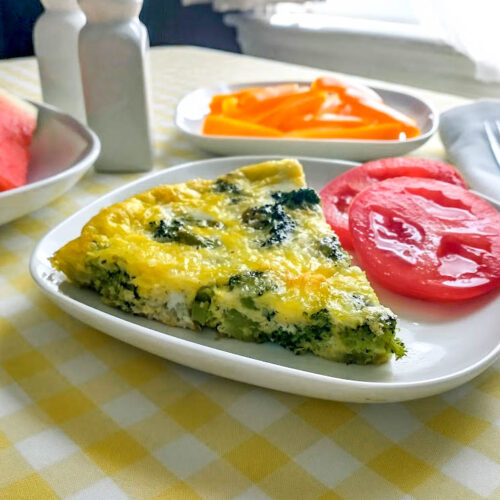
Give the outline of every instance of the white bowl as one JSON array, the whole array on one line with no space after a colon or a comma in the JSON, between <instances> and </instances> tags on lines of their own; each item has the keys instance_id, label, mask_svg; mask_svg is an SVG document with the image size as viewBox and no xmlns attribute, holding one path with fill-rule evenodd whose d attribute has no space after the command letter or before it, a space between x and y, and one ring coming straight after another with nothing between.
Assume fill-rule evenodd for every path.
<instances>
[{"instance_id":1,"label":"white bowl","mask_svg":"<svg viewBox=\"0 0 500 500\"><path fill-rule=\"evenodd\" d=\"M403 155L423 145L436 132L438 125L438 115L429 104L418 98L409 94L381 88L373 88L384 100L388 105L415 119L422 132L419 136L406 140L364 140L342 139L292 139L270 138L251 138L228 136L211 136L202 133L203 120L209 111L209 104L212 96L216 94L232 93L247 87L275 85L281 83L298 83L307 85L311 82L278 82L251 82L240 84L231 84L208 88L200 88L184 96L178 104L175 115L175 125L194 144L204 150L221 155L258 154L272 154L290 156L309 156L360 161L366 161L378 158Z\"/></svg>"},{"instance_id":2,"label":"white bowl","mask_svg":"<svg viewBox=\"0 0 500 500\"><path fill-rule=\"evenodd\" d=\"M28 183L24 186L6 191L0 193L0 225L20 217L47 204L71 188L84 174L92 165L100 152L100 144L96 135L87 127L68 115L44 104L33 103L38 109L38 122L31 149L32 154L28 170Z\"/></svg>"},{"instance_id":3,"label":"white bowl","mask_svg":"<svg viewBox=\"0 0 500 500\"><path fill-rule=\"evenodd\" d=\"M243 382L312 397L355 402L394 402L430 396L454 388L476 376L493 363L500 355L500 338L498 334L498 312L500 308L500 290L459 304L441 304L412 299L392 293L374 284L380 300L399 316L400 331L398 335L405 343L409 354L401 360L392 359L384 365L374 366L347 365L322 359L310 354L298 356L272 343L259 344L218 337L212 329L199 332L171 327L106 306L95 292L75 286L52 267L49 259L57 249L80 234L83 225L103 208L161 184L182 182L195 178L213 178L242 166L265 161L270 157L255 156L211 159L169 168L134 181L105 195L68 218L44 236L32 254L30 265L31 274L44 293L68 314L116 338L150 352L193 368ZM309 187L320 189L333 178L349 170L354 164L342 161L299 158L303 165Z\"/></svg>"}]
</instances>

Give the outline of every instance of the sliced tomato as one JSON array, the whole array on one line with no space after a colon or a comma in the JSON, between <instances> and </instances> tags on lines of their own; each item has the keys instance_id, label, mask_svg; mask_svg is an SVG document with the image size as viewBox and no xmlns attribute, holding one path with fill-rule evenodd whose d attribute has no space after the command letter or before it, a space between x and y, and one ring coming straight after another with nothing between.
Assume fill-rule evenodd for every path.
<instances>
[{"instance_id":1,"label":"sliced tomato","mask_svg":"<svg viewBox=\"0 0 500 500\"><path fill-rule=\"evenodd\" d=\"M347 213L352 199L361 191L371 184L390 178L404 176L436 179L466 188L466 184L463 178L454 167L443 162L420 158L397 157L395 158L387 158L366 163L352 169L336 178L323 188L320 193L324 213L327 221L338 235L343 246L347 249L353 248L348 225Z\"/></svg>"},{"instance_id":2,"label":"sliced tomato","mask_svg":"<svg viewBox=\"0 0 500 500\"><path fill-rule=\"evenodd\" d=\"M487 292L500 285L500 213L485 201L462 187L433 179L399 177L380 182L367 188L354 198L349 211L349 222L354 248L362 266L369 275L386 287L401 294L426 300L453 301L467 299Z\"/></svg>"}]
</instances>

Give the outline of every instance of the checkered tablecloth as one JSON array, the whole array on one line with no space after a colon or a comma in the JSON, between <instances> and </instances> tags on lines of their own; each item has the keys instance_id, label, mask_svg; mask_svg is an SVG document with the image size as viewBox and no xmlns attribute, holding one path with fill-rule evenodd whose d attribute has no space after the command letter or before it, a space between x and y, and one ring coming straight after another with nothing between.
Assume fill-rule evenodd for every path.
<instances>
[{"instance_id":1,"label":"checkered tablecloth","mask_svg":"<svg viewBox=\"0 0 500 500\"><path fill-rule=\"evenodd\" d=\"M50 205L0 228L0 498L40 500L55 498L99 500L136 499L324 499L451 499L500 498L500 366L499 362L469 384L439 396L401 404L374 405L346 404L312 399L266 390L201 373L150 355L84 325L61 311L41 294L28 274L28 260L34 246L47 230L100 195L136 177L132 175L100 175L90 172L75 188ZM188 90L221 82L308 78L319 74L317 70L201 49L177 47L152 50L152 61L157 169L204 157L174 131L172 120L175 103ZM25 59L0 62L0 85L29 98L40 98L35 60ZM415 90L441 110L462 102L460 98ZM416 154L440 158L444 152L436 137Z\"/></svg>"}]
</instances>

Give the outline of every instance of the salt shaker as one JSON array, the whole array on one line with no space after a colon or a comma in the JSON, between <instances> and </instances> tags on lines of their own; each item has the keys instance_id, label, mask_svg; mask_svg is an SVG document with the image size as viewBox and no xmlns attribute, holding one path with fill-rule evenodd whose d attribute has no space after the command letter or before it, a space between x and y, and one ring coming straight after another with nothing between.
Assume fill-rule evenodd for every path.
<instances>
[{"instance_id":1,"label":"salt shaker","mask_svg":"<svg viewBox=\"0 0 500 500\"><path fill-rule=\"evenodd\" d=\"M38 63L43 98L46 103L51 104L70 114L81 121L85 122L85 113L78 56L78 38L80 30L85 23L85 16L78 6L77 0L40 0L46 9L36 22L33 35L34 48Z\"/></svg>"},{"instance_id":2,"label":"salt shaker","mask_svg":"<svg viewBox=\"0 0 500 500\"><path fill-rule=\"evenodd\" d=\"M153 165L153 159L151 123L151 109L149 91L149 76L147 56L149 41L146 28L137 18L142 6L142 0L78 0L79 5L86 15L87 22L80 32L79 45L79 55L86 112L88 125L97 133L101 141L101 155L96 165L97 170L109 172L133 172L150 170Z\"/></svg>"}]
</instances>

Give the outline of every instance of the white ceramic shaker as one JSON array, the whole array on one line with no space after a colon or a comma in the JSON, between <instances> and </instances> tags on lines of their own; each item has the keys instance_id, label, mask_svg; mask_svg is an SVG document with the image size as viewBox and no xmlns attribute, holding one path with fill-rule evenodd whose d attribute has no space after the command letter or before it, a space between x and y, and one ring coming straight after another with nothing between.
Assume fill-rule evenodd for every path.
<instances>
[{"instance_id":1,"label":"white ceramic shaker","mask_svg":"<svg viewBox=\"0 0 500 500\"><path fill-rule=\"evenodd\" d=\"M70 114L79 120L85 122L85 113L78 56L78 38L80 30L85 23L85 16L78 6L77 0L40 0L46 9L36 22L33 35L34 48L37 58L41 83L43 98L46 103L53 105Z\"/></svg>"},{"instance_id":2,"label":"white ceramic shaker","mask_svg":"<svg viewBox=\"0 0 500 500\"><path fill-rule=\"evenodd\" d=\"M79 54L87 120L88 124L97 134L101 141L101 154L96 164L96 170L108 172L133 172L146 171L152 169L154 156L152 146L151 117L151 108L149 90L149 70L147 56L149 41L146 28L137 18L142 6L142 0L78 0L79 5L86 15L87 22L80 32L79 45Z\"/></svg>"}]
</instances>

